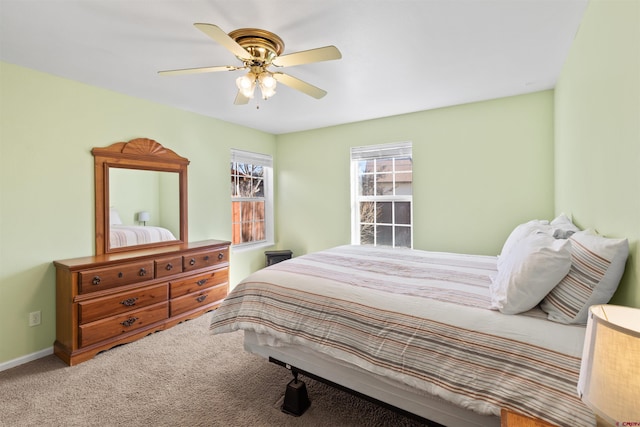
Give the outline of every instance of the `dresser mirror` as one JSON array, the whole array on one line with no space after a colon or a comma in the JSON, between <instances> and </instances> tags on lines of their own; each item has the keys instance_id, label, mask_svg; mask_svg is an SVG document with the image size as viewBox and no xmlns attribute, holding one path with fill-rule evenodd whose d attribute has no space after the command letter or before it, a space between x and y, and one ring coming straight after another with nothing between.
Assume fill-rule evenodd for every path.
<instances>
[{"instance_id":1,"label":"dresser mirror","mask_svg":"<svg viewBox=\"0 0 640 427\"><path fill-rule=\"evenodd\" d=\"M165 246L187 241L187 167L189 161L151 139L139 138L128 142L120 142L104 148L98 147L92 150L95 168L95 194L96 254L130 251L144 248Z\"/></svg>"}]
</instances>

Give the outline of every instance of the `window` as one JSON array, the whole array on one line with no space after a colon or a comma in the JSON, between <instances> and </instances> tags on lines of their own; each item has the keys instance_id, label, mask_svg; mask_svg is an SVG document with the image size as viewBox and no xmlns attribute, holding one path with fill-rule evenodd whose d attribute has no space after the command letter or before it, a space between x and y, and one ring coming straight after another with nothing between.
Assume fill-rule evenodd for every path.
<instances>
[{"instance_id":1,"label":"window","mask_svg":"<svg viewBox=\"0 0 640 427\"><path fill-rule=\"evenodd\" d=\"M273 204L272 181L272 160L271 156L237 150L231 150L231 193L232 215L232 245L237 246L246 246L260 244L273 244Z\"/></svg>"},{"instance_id":2,"label":"window","mask_svg":"<svg viewBox=\"0 0 640 427\"><path fill-rule=\"evenodd\" d=\"M378 245L412 248L412 142L404 142L360 147L352 147L351 152L352 178L352 244Z\"/></svg>"}]
</instances>

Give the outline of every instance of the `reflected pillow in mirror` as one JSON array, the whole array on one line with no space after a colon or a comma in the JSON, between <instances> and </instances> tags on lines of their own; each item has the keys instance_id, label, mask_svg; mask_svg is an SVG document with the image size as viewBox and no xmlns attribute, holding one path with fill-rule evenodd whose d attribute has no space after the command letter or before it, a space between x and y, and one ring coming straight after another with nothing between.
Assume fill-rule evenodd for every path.
<instances>
[{"instance_id":1,"label":"reflected pillow in mirror","mask_svg":"<svg viewBox=\"0 0 640 427\"><path fill-rule=\"evenodd\" d=\"M109 215L110 217L110 225L122 225L122 222L119 214L116 208L112 207L111 206Z\"/></svg>"}]
</instances>

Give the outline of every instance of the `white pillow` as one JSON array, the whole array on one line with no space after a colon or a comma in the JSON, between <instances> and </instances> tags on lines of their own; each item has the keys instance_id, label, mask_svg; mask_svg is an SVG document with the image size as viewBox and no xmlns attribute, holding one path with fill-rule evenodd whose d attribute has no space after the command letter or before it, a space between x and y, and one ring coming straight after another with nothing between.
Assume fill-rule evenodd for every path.
<instances>
[{"instance_id":1,"label":"white pillow","mask_svg":"<svg viewBox=\"0 0 640 427\"><path fill-rule=\"evenodd\" d=\"M118 212L116 208L112 207L111 206L109 215L110 219L110 225L122 225L122 222Z\"/></svg>"},{"instance_id":2,"label":"white pillow","mask_svg":"<svg viewBox=\"0 0 640 427\"><path fill-rule=\"evenodd\" d=\"M498 267L498 273L490 285L491 301L491 308L499 310L506 314L516 314L527 311L535 307L567 274L571 266L571 260L570 241L565 239L556 239L545 233L537 233L526 236L514 245L508 257L504 258L502 265Z\"/></svg>"},{"instance_id":3,"label":"white pillow","mask_svg":"<svg viewBox=\"0 0 640 427\"><path fill-rule=\"evenodd\" d=\"M570 237L574 233L580 231L580 230L572 221L566 214L562 213L559 215L550 222L550 225L553 231L554 238L566 238Z\"/></svg>"},{"instance_id":4,"label":"white pillow","mask_svg":"<svg viewBox=\"0 0 640 427\"><path fill-rule=\"evenodd\" d=\"M532 220L525 223L518 225L510 234L506 240L497 261L498 268L501 265L504 259L508 258L511 251L518 242L527 236L541 231L544 232L552 233L552 230L549 226L549 222L545 220Z\"/></svg>"},{"instance_id":5,"label":"white pillow","mask_svg":"<svg viewBox=\"0 0 640 427\"><path fill-rule=\"evenodd\" d=\"M548 319L561 323L574 324L587 323L588 308L592 305L608 303L618 287L621 278L624 271L629 249L627 239L614 239L602 237L590 230L575 232L569 239L572 243L571 248L572 264L569 273L542 301L541 307L548 315Z\"/></svg>"}]
</instances>

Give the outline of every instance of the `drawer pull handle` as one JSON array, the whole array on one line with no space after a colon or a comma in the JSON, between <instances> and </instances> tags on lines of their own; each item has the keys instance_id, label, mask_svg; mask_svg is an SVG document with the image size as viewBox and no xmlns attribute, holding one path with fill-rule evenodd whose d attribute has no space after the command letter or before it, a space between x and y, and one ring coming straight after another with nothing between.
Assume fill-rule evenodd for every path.
<instances>
[{"instance_id":1,"label":"drawer pull handle","mask_svg":"<svg viewBox=\"0 0 640 427\"><path fill-rule=\"evenodd\" d=\"M209 255L206 255L204 258L205 261L208 261L210 259Z\"/></svg>"},{"instance_id":2,"label":"drawer pull handle","mask_svg":"<svg viewBox=\"0 0 640 427\"><path fill-rule=\"evenodd\" d=\"M219 253L218 256L218 260L222 260L224 257L224 253Z\"/></svg>"},{"instance_id":3,"label":"drawer pull handle","mask_svg":"<svg viewBox=\"0 0 640 427\"><path fill-rule=\"evenodd\" d=\"M207 297L207 295L202 295L197 298L196 297L197 302L203 302Z\"/></svg>"},{"instance_id":4,"label":"drawer pull handle","mask_svg":"<svg viewBox=\"0 0 640 427\"><path fill-rule=\"evenodd\" d=\"M169 271L173 269L173 265L170 263L168 263L165 268L168 272Z\"/></svg>"},{"instance_id":5,"label":"drawer pull handle","mask_svg":"<svg viewBox=\"0 0 640 427\"><path fill-rule=\"evenodd\" d=\"M191 266L195 265L196 261L195 258L191 258L189 263Z\"/></svg>"},{"instance_id":6,"label":"drawer pull handle","mask_svg":"<svg viewBox=\"0 0 640 427\"><path fill-rule=\"evenodd\" d=\"M208 279L202 279L196 282L198 286L201 286L207 283Z\"/></svg>"},{"instance_id":7,"label":"drawer pull handle","mask_svg":"<svg viewBox=\"0 0 640 427\"><path fill-rule=\"evenodd\" d=\"M141 268L139 272L139 276L145 276L146 274L147 273L145 268Z\"/></svg>"},{"instance_id":8,"label":"drawer pull handle","mask_svg":"<svg viewBox=\"0 0 640 427\"><path fill-rule=\"evenodd\" d=\"M101 280L100 276L94 276L92 280L92 284L95 285L99 285L101 281Z\"/></svg>"},{"instance_id":9,"label":"drawer pull handle","mask_svg":"<svg viewBox=\"0 0 640 427\"><path fill-rule=\"evenodd\" d=\"M134 298L129 298L124 300L120 302L121 304L128 307L133 306L134 306L138 298L139 297L132 297Z\"/></svg>"},{"instance_id":10,"label":"drawer pull handle","mask_svg":"<svg viewBox=\"0 0 640 427\"><path fill-rule=\"evenodd\" d=\"M121 272L118 273L118 278L122 278L123 277L123 273Z\"/></svg>"},{"instance_id":11,"label":"drawer pull handle","mask_svg":"<svg viewBox=\"0 0 640 427\"><path fill-rule=\"evenodd\" d=\"M128 327L134 324L138 319L137 317L132 317L120 323L122 324L123 326Z\"/></svg>"}]
</instances>

